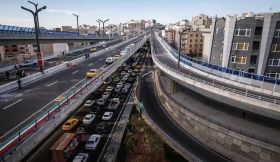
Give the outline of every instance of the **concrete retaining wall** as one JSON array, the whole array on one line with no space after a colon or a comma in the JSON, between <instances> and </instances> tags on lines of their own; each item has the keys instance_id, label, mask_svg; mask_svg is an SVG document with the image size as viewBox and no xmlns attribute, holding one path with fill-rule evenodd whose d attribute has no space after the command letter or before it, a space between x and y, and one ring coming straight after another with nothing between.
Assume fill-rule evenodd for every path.
<instances>
[{"instance_id":1,"label":"concrete retaining wall","mask_svg":"<svg viewBox=\"0 0 280 162\"><path fill-rule=\"evenodd\" d=\"M187 132L212 149L228 157L234 161L245 161L272 162L276 162L280 161L280 147L273 145L254 139L247 137L212 123L193 114L189 111L185 109L175 102L163 91L159 81L157 73L155 76L156 92L158 93L159 99L164 106L165 109L173 119L178 124Z\"/></svg>"}]
</instances>

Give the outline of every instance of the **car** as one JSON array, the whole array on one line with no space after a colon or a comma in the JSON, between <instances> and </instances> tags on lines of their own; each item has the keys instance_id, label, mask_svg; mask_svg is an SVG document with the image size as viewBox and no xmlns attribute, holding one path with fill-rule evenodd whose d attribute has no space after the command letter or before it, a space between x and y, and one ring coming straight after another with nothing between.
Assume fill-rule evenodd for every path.
<instances>
[{"instance_id":1,"label":"car","mask_svg":"<svg viewBox=\"0 0 280 162\"><path fill-rule=\"evenodd\" d=\"M118 87L122 88L123 87L123 83L120 83L120 82L115 86Z\"/></svg>"},{"instance_id":2,"label":"car","mask_svg":"<svg viewBox=\"0 0 280 162\"><path fill-rule=\"evenodd\" d=\"M135 72L131 72L131 76L135 77L136 75L136 73Z\"/></svg>"},{"instance_id":3,"label":"car","mask_svg":"<svg viewBox=\"0 0 280 162\"><path fill-rule=\"evenodd\" d=\"M86 133L85 128L84 126L80 126L79 128L78 126L76 133L78 134L82 134Z\"/></svg>"},{"instance_id":4,"label":"car","mask_svg":"<svg viewBox=\"0 0 280 162\"><path fill-rule=\"evenodd\" d=\"M120 87L116 87L114 91L114 92L119 93L120 92L122 88Z\"/></svg>"},{"instance_id":5,"label":"car","mask_svg":"<svg viewBox=\"0 0 280 162\"><path fill-rule=\"evenodd\" d=\"M92 48L91 47L90 52L96 52L96 48Z\"/></svg>"},{"instance_id":6,"label":"car","mask_svg":"<svg viewBox=\"0 0 280 162\"><path fill-rule=\"evenodd\" d=\"M129 77L127 81L129 82L133 82L134 81L134 77Z\"/></svg>"},{"instance_id":7,"label":"car","mask_svg":"<svg viewBox=\"0 0 280 162\"><path fill-rule=\"evenodd\" d=\"M107 85L109 85L112 81L111 77L108 77L108 78L104 80L104 84Z\"/></svg>"},{"instance_id":8,"label":"car","mask_svg":"<svg viewBox=\"0 0 280 162\"><path fill-rule=\"evenodd\" d=\"M134 68L134 72L137 73L140 71L136 68L135 70Z\"/></svg>"},{"instance_id":9,"label":"car","mask_svg":"<svg viewBox=\"0 0 280 162\"><path fill-rule=\"evenodd\" d=\"M99 123L96 127L95 132L99 133L103 133L106 132L106 128L110 125L109 124L108 122L103 122Z\"/></svg>"},{"instance_id":10,"label":"car","mask_svg":"<svg viewBox=\"0 0 280 162\"><path fill-rule=\"evenodd\" d=\"M123 56L127 54L127 51L121 51L120 55Z\"/></svg>"},{"instance_id":11,"label":"car","mask_svg":"<svg viewBox=\"0 0 280 162\"><path fill-rule=\"evenodd\" d=\"M124 77L130 77L130 74L128 73L126 73Z\"/></svg>"},{"instance_id":12,"label":"car","mask_svg":"<svg viewBox=\"0 0 280 162\"><path fill-rule=\"evenodd\" d=\"M106 57L106 64L110 64L114 62L114 59L112 57L108 57L107 59Z\"/></svg>"},{"instance_id":13,"label":"car","mask_svg":"<svg viewBox=\"0 0 280 162\"><path fill-rule=\"evenodd\" d=\"M121 56L119 55L115 55L112 57L114 61L118 61L119 60Z\"/></svg>"},{"instance_id":14,"label":"car","mask_svg":"<svg viewBox=\"0 0 280 162\"><path fill-rule=\"evenodd\" d=\"M126 88L130 89L131 85L131 83L125 83L124 86L124 88Z\"/></svg>"},{"instance_id":15,"label":"car","mask_svg":"<svg viewBox=\"0 0 280 162\"><path fill-rule=\"evenodd\" d=\"M121 73L121 77L123 77L126 73L127 72L123 71Z\"/></svg>"},{"instance_id":16,"label":"car","mask_svg":"<svg viewBox=\"0 0 280 162\"><path fill-rule=\"evenodd\" d=\"M85 149L88 150L95 150L99 143L101 138L101 135L98 134L94 134L90 136L85 145Z\"/></svg>"},{"instance_id":17,"label":"car","mask_svg":"<svg viewBox=\"0 0 280 162\"><path fill-rule=\"evenodd\" d=\"M115 77L113 81L113 83L116 83L120 81L120 78L119 77Z\"/></svg>"},{"instance_id":18,"label":"car","mask_svg":"<svg viewBox=\"0 0 280 162\"><path fill-rule=\"evenodd\" d=\"M127 66L127 63L123 63L122 66L125 67Z\"/></svg>"},{"instance_id":19,"label":"car","mask_svg":"<svg viewBox=\"0 0 280 162\"><path fill-rule=\"evenodd\" d=\"M131 69L130 69L126 72L131 73L134 71Z\"/></svg>"},{"instance_id":20,"label":"car","mask_svg":"<svg viewBox=\"0 0 280 162\"><path fill-rule=\"evenodd\" d=\"M123 83L123 85L126 81L126 79L122 78L120 81L120 83Z\"/></svg>"},{"instance_id":21,"label":"car","mask_svg":"<svg viewBox=\"0 0 280 162\"><path fill-rule=\"evenodd\" d=\"M105 112L103 116L102 115L102 120L110 120L112 118L113 114L113 112Z\"/></svg>"},{"instance_id":22,"label":"car","mask_svg":"<svg viewBox=\"0 0 280 162\"><path fill-rule=\"evenodd\" d=\"M99 100L98 98L97 104L101 106L101 105L105 105L105 99L101 98Z\"/></svg>"},{"instance_id":23,"label":"car","mask_svg":"<svg viewBox=\"0 0 280 162\"><path fill-rule=\"evenodd\" d=\"M129 89L125 87L122 89L122 93L124 94L128 93Z\"/></svg>"},{"instance_id":24,"label":"car","mask_svg":"<svg viewBox=\"0 0 280 162\"><path fill-rule=\"evenodd\" d=\"M112 92L114 88L112 86L108 86L106 89L107 92Z\"/></svg>"},{"instance_id":25,"label":"car","mask_svg":"<svg viewBox=\"0 0 280 162\"><path fill-rule=\"evenodd\" d=\"M83 119L83 124L88 125L92 123L95 118L95 115L93 114L87 114Z\"/></svg>"},{"instance_id":26,"label":"car","mask_svg":"<svg viewBox=\"0 0 280 162\"><path fill-rule=\"evenodd\" d=\"M116 110L119 106L120 104L120 99L118 98L112 98L109 105L108 104L108 109Z\"/></svg>"},{"instance_id":27,"label":"car","mask_svg":"<svg viewBox=\"0 0 280 162\"><path fill-rule=\"evenodd\" d=\"M124 71L128 71L130 67L128 64L124 69Z\"/></svg>"},{"instance_id":28,"label":"car","mask_svg":"<svg viewBox=\"0 0 280 162\"><path fill-rule=\"evenodd\" d=\"M88 78L92 78L96 76L97 74L97 69L90 69L86 74L87 79Z\"/></svg>"},{"instance_id":29,"label":"car","mask_svg":"<svg viewBox=\"0 0 280 162\"><path fill-rule=\"evenodd\" d=\"M90 107L96 102L93 100L87 100L84 105L86 107Z\"/></svg>"},{"instance_id":30,"label":"car","mask_svg":"<svg viewBox=\"0 0 280 162\"><path fill-rule=\"evenodd\" d=\"M26 67L36 65L36 61L32 60L25 60L24 62L19 65L22 67Z\"/></svg>"},{"instance_id":31,"label":"car","mask_svg":"<svg viewBox=\"0 0 280 162\"><path fill-rule=\"evenodd\" d=\"M78 153L74 158L72 162L87 162L89 155L88 153Z\"/></svg>"},{"instance_id":32,"label":"car","mask_svg":"<svg viewBox=\"0 0 280 162\"><path fill-rule=\"evenodd\" d=\"M108 99L111 93L112 92L105 91L104 93L103 91L102 98L104 99Z\"/></svg>"},{"instance_id":33,"label":"car","mask_svg":"<svg viewBox=\"0 0 280 162\"><path fill-rule=\"evenodd\" d=\"M71 118L69 119L63 124L62 129L66 131L71 130L78 124L79 120L76 118Z\"/></svg>"}]
</instances>

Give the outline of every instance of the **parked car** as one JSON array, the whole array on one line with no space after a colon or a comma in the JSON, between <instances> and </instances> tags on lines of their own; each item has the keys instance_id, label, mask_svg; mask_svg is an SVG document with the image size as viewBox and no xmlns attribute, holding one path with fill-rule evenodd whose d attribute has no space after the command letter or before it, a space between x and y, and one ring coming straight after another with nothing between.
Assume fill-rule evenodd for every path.
<instances>
[{"instance_id":1,"label":"parked car","mask_svg":"<svg viewBox=\"0 0 280 162\"><path fill-rule=\"evenodd\" d=\"M107 92L112 92L114 88L112 86L108 86L106 89Z\"/></svg>"},{"instance_id":2,"label":"parked car","mask_svg":"<svg viewBox=\"0 0 280 162\"><path fill-rule=\"evenodd\" d=\"M88 114L84 117L83 122L83 124L88 125L92 123L95 118L95 115L93 114Z\"/></svg>"},{"instance_id":3,"label":"parked car","mask_svg":"<svg viewBox=\"0 0 280 162\"><path fill-rule=\"evenodd\" d=\"M96 102L93 100L87 100L84 105L86 107L90 107Z\"/></svg>"},{"instance_id":4,"label":"parked car","mask_svg":"<svg viewBox=\"0 0 280 162\"><path fill-rule=\"evenodd\" d=\"M110 64L114 62L114 59L112 57L108 57L107 59L106 57L106 64Z\"/></svg>"},{"instance_id":5,"label":"parked car","mask_svg":"<svg viewBox=\"0 0 280 162\"><path fill-rule=\"evenodd\" d=\"M98 100L97 104L101 106L104 105L105 105L105 99L101 98L99 99Z\"/></svg>"},{"instance_id":6,"label":"parked car","mask_svg":"<svg viewBox=\"0 0 280 162\"><path fill-rule=\"evenodd\" d=\"M94 134L90 136L86 143L85 148L87 150L95 150L99 143L101 138L101 135L97 134Z\"/></svg>"},{"instance_id":7,"label":"parked car","mask_svg":"<svg viewBox=\"0 0 280 162\"><path fill-rule=\"evenodd\" d=\"M113 100L112 98L108 107L108 109L113 109L113 110L117 109L120 104L120 102L119 98L113 98Z\"/></svg>"},{"instance_id":8,"label":"parked car","mask_svg":"<svg viewBox=\"0 0 280 162\"><path fill-rule=\"evenodd\" d=\"M108 122L103 122L99 123L96 127L95 132L99 133L103 133L106 132L106 128L110 125L109 124Z\"/></svg>"},{"instance_id":9,"label":"parked car","mask_svg":"<svg viewBox=\"0 0 280 162\"><path fill-rule=\"evenodd\" d=\"M102 120L110 120L112 117L113 116L113 112L105 112L102 118Z\"/></svg>"},{"instance_id":10,"label":"parked car","mask_svg":"<svg viewBox=\"0 0 280 162\"><path fill-rule=\"evenodd\" d=\"M97 69L92 69L90 70L86 73L86 77L89 78L95 77L97 74Z\"/></svg>"},{"instance_id":11,"label":"parked car","mask_svg":"<svg viewBox=\"0 0 280 162\"><path fill-rule=\"evenodd\" d=\"M74 158L72 162L87 162L89 155L88 153L78 153Z\"/></svg>"},{"instance_id":12,"label":"parked car","mask_svg":"<svg viewBox=\"0 0 280 162\"><path fill-rule=\"evenodd\" d=\"M25 60L24 62L19 65L22 67L26 67L36 65L36 61L32 60Z\"/></svg>"},{"instance_id":13,"label":"parked car","mask_svg":"<svg viewBox=\"0 0 280 162\"><path fill-rule=\"evenodd\" d=\"M76 118L71 118L69 119L63 124L62 129L65 130L71 130L78 124L79 120Z\"/></svg>"},{"instance_id":14,"label":"parked car","mask_svg":"<svg viewBox=\"0 0 280 162\"><path fill-rule=\"evenodd\" d=\"M105 91L104 93L103 91L102 98L104 99L108 99L111 93L112 92Z\"/></svg>"},{"instance_id":15,"label":"parked car","mask_svg":"<svg viewBox=\"0 0 280 162\"><path fill-rule=\"evenodd\" d=\"M135 77L136 75L136 73L135 72L131 72L131 76Z\"/></svg>"}]
</instances>

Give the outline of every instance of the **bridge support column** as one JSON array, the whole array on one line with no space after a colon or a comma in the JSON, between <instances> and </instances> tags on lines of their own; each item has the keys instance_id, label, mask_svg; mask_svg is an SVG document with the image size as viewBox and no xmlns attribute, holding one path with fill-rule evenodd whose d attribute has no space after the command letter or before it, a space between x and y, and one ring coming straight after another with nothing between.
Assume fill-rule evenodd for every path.
<instances>
[{"instance_id":1,"label":"bridge support column","mask_svg":"<svg viewBox=\"0 0 280 162\"><path fill-rule=\"evenodd\" d=\"M3 61L5 57L5 53L4 46L0 46L0 61Z\"/></svg>"},{"instance_id":2,"label":"bridge support column","mask_svg":"<svg viewBox=\"0 0 280 162\"><path fill-rule=\"evenodd\" d=\"M166 78L166 84L167 88L165 89L167 89L167 93L169 94L173 94L177 92L178 92L179 88L178 83L177 83L171 79L167 77Z\"/></svg>"}]
</instances>

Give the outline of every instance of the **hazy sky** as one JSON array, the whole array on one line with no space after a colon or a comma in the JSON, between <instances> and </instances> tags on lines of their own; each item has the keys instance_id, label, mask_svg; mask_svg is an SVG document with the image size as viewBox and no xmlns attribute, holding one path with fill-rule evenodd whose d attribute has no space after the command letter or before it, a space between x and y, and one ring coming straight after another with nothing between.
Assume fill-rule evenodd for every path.
<instances>
[{"instance_id":1,"label":"hazy sky","mask_svg":"<svg viewBox=\"0 0 280 162\"><path fill-rule=\"evenodd\" d=\"M46 5L48 9L40 13L40 25L48 28L59 27L63 25L68 25L75 26L75 17L71 15L74 12L80 14L80 24L84 24L97 25L96 18L105 19L109 18L111 23L115 23L126 22L132 19L155 19L163 24L172 23L183 19L187 19L191 20L191 17L203 13L212 16L216 15L220 16L224 16L228 14L239 14L250 11L255 12L268 12L272 6L272 11L277 12L280 8L280 0L34 0L34 2L38 2L40 6ZM0 0L1 3L0 8L0 24L16 25L19 26L33 27L34 23L31 14L19 8L21 5L33 9L34 7L25 0Z\"/></svg>"}]
</instances>

